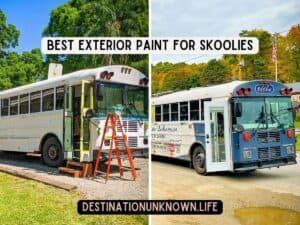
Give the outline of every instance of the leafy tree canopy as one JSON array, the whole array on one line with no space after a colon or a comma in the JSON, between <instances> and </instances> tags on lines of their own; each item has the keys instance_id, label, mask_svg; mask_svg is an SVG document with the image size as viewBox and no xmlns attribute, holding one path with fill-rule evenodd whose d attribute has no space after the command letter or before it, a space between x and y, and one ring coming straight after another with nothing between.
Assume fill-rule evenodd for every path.
<instances>
[{"instance_id":1,"label":"leafy tree canopy","mask_svg":"<svg viewBox=\"0 0 300 225\"><path fill-rule=\"evenodd\" d=\"M2 55L6 49L10 48L11 47L16 47L18 44L18 38L20 33L19 32L15 26L11 24L7 24L5 14L0 10L0 55Z\"/></svg>"},{"instance_id":2,"label":"leafy tree canopy","mask_svg":"<svg viewBox=\"0 0 300 225\"><path fill-rule=\"evenodd\" d=\"M43 35L55 37L74 36L99 37L141 36L148 36L148 0L132 0L128 1L122 0L72 0L58 7L51 12L50 20L48 25L44 30ZM110 64L125 64L134 65L140 70L146 74L148 74L148 68L145 64L147 56L119 55L84 55L80 56L76 55L60 56L49 56L47 58L47 62L58 62L64 64L64 73L88 67L95 67Z\"/></svg>"}]
</instances>

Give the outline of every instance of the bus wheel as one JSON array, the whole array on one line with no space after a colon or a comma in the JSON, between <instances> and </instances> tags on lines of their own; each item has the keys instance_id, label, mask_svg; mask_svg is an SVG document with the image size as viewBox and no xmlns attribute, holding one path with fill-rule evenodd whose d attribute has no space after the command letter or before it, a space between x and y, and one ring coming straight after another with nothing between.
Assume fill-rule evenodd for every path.
<instances>
[{"instance_id":1,"label":"bus wheel","mask_svg":"<svg viewBox=\"0 0 300 225\"><path fill-rule=\"evenodd\" d=\"M192 163L195 170L198 174L206 175L206 158L204 149L199 146L198 146L194 149L192 157Z\"/></svg>"},{"instance_id":2,"label":"bus wheel","mask_svg":"<svg viewBox=\"0 0 300 225\"><path fill-rule=\"evenodd\" d=\"M55 137L51 137L46 140L43 146L42 153L42 158L45 164L52 167L57 167L62 165L64 161L64 158L61 146L57 139Z\"/></svg>"}]
</instances>

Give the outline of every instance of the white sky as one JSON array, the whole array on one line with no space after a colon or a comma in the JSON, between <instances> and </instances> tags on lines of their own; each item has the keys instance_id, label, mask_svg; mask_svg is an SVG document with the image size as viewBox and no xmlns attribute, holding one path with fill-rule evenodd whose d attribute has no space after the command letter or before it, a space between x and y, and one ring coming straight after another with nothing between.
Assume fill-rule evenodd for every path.
<instances>
[{"instance_id":1,"label":"white sky","mask_svg":"<svg viewBox=\"0 0 300 225\"><path fill-rule=\"evenodd\" d=\"M241 30L250 30L256 28L260 28L269 31L270 33L286 31L293 25L300 23L300 0L151 0L151 33L152 37L214 37L230 37L237 36ZM199 55L199 57L192 55L152 55L152 64L162 61L177 62L185 61L189 63L205 62L213 58L219 58L222 56L212 55Z\"/></svg>"}]
</instances>

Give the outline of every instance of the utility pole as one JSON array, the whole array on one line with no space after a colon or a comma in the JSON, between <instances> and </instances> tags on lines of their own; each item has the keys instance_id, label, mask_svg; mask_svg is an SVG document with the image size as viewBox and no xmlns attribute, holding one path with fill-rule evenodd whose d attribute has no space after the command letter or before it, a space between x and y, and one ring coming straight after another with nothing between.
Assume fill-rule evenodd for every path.
<instances>
[{"instance_id":1,"label":"utility pole","mask_svg":"<svg viewBox=\"0 0 300 225\"><path fill-rule=\"evenodd\" d=\"M275 65L275 80L277 83L278 79L278 70L277 55L277 46L276 33L274 33L273 38L272 56L272 60L274 61Z\"/></svg>"},{"instance_id":2,"label":"utility pole","mask_svg":"<svg viewBox=\"0 0 300 225\"><path fill-rule=\"evenodd\" d=\"M241 59L241 55L239 53L238 56L238 70L239 68L238 77L241 82L243 78L242 77L242 67L244 67L244 61L245 60Z\"/></svg>"}]
</instances>

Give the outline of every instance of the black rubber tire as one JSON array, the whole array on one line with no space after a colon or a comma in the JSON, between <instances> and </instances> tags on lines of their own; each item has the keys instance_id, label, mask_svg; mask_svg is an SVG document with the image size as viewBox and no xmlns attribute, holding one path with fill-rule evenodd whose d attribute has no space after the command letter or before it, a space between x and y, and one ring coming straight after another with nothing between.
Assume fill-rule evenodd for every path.
<instances>
[{"instance_id":1,"label":"black rubber tire","mask_svg":"<svg viewBox=\"0 0 300 225\"><path fill-rule=\"evenodd\" d=\"M64 164L64 157L63 153L62 148L58 140L54 137L49 137L45 142L42 149L42 156L43 162L47 165L51 167L58 167Z\"/></svg>"},{"instance_id":2,"label":"black rubber tire","mask_svg":"<svg viewBox=\"0 0 300 225\"><path fill-rule=\"evenodd\" d=\"M194 150L192 156L192 163L193 167L198 174L205 175L207 174L206 169L206 157L205 152L203 148L199 146L196 146Z\"/></svg>"}]
</instances>

